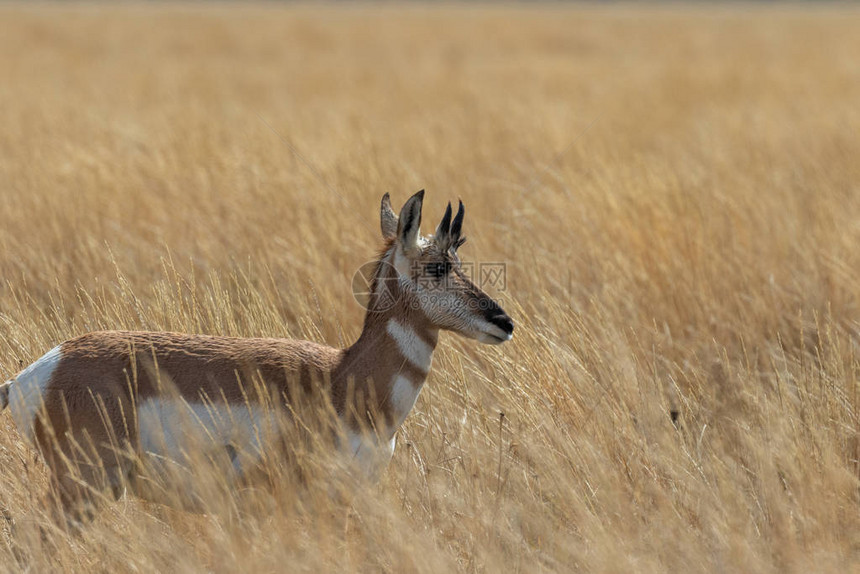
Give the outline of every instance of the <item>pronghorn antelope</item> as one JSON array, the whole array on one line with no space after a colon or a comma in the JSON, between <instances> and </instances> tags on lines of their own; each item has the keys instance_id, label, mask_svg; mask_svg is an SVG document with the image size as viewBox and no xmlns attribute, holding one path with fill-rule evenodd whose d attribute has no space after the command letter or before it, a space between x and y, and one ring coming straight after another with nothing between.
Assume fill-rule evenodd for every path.
<instances>
[{"instance_id":1,"label":"pronghorn antelope","mask_svg":"<svg viewBox=\"0 0 860 574\"><path fill-rule=\"evenodd\" d=\"M128 449L142 460L182 460L185 442L195 435L205 437L207 447L227 453L238 480L261 454L259 427L267 424L265 413L258 406L247 382L256 376L269 393L290 408L295 389L324 397L340 428L338 447L367 467L387 464L394 449L396 433L412 409L426 379L440 330L447 330L494 345L512 339L513 322L500 306L465 276L456 252L466 239L460 235L465 211L461 202L453 221L450 203L433 236L423 237L419 231L424 193L422 189L405 203L398 216L392 209L388 194L381 199L381 229L385 244L375 268L363 329L356 343L343 350L308 341L192 335L164 332L97 331L60 343L0 388L0 408L8 406L20 434L37 445L52 473L55 489L65 513L71 513L82 501L81 481L92 490L116 490L121 483L134 489L129 459L115 455L116 446ZM198 433L177 424L184 414L196 424ZM69 460L74 462L76 475L69 470Z\"/></svg>"}]
</instances>

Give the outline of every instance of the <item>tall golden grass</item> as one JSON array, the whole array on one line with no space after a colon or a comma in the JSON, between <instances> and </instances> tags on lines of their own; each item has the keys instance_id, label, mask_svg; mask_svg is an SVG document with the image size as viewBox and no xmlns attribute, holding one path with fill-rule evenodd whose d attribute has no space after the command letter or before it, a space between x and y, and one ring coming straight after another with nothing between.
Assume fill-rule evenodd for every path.
<instances>
[{"instance_id":1,"label":"tall golden grass","mask_svg":"<svg viewBox=\"0 0 860 574\"><path fill-rule=\"evenodd\" d=\"M2 530L0 571L316 572L321 571L452 572L841 572L860 568L860 400L858 394L860 295L860 10L848 7L593 7L172 5L13 5L0 6L0 367L7 378L53 345L76 334L103 328L171 330L232 335L302 337L342 346L358 336L363 312L350 293L351 276L379 247L378 200L387 191L399 202L426 187L425 228L432 230L448 199L466 203L467 260L506 263L507 285L499 295L518 325L513 342L496 348L443 336L427 386L401 432L398 450L379 484L332 499L328 487L272 488L265 504L225 492L222 512L194 515L123 497L76 537L52 528L43 504L46 470L20 439L8 414L0 415L0 505L18 526Z\"/></svg>"}]
</instances>

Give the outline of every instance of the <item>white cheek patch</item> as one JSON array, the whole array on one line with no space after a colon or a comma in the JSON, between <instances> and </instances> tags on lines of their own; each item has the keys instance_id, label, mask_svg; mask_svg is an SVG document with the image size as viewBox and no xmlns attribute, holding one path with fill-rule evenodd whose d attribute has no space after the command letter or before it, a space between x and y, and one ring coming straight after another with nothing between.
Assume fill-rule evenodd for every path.
<instances>
[{"instance_id":1,"label":"white cheek patch","mask_svg":"<svg viewBox=\"0 0 860 574\"><path fill-rule=\"evenodd\" d=\"M34 441L34 427L35 419L42 406L47 387L56 368L62 358L62 351L61 346L56 346L26 368L14 379L9 392L9 407L14 421L22 437L30 441Z\"/></svg>"},{"instance_id":2,"label":"white cheek patch","mask_svg":"<svg viewBox=\"0 0 860 574\"><path fill-rule=\"evenodd\" d=\"M140 446L143 456L153 462L166 459L183 464L189 463L190 455L194 455L234 449L236 454L232 461L236 471L241 472L243 460L249 466L261 460L267 439L271 439L278 430L278 413L268 407L243 404L207 404L185 401L179 398L158 398L147 399L138 406L137 413Z\"/></svg>"},{"instance_id":3,"label":"white cheek patch","mask_svg":"<svg viewBox=\"0 0 860 574\"><path fill-rule=\"evenodd\" d=\"M387 324L386 329L407 361L425 374L429 372L431 364L433 348L427 343L419 337L413 329L404 326L394 319L390 319Z\"/></svg>"},{"instance_id":4,"label":"white cheek patch","mask_svg":"<svg viewBox=\"0 0 860 574\"><path fill-rule=\"evenodd\" d=\"M483 341L483 337L487 336L491 336L497 340L489 340L489 342L496 343L503 341L511 341L513 334L505 331L493 324L481 318L473 322L473 328L477 335L478 339Z\"/></svg>"},{"instance_id":5,"label":"white cheek patch","mask_svg":"<svg viewBox=\"0 0 860 574\"><path fill-rule=\"evenodd\" d=\"M405 255L399 246L394 249L393 265L398 275L398 279L405 280L409 283L411 283L412 271L412 263Z\"/></svg>"}]
</instances>

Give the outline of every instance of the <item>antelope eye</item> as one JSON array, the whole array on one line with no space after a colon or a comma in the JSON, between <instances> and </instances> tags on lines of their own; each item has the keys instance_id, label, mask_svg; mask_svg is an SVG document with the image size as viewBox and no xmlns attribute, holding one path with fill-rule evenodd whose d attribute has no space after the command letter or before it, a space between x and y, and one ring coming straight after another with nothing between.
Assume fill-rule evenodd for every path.
<instances>
[{"instance_id":1,"label":"antelope eye","mask_svg":"<svg viewBox=\"0 0 860 574\"><path fill-rule=\"evenodd\" d=\"M433 262L428 264L425 268L425 272L427 276L437 279L439 279L446 275L450 271L451 267L451 263L446 261L444 262Z\"/></svg>"}]
</instances>

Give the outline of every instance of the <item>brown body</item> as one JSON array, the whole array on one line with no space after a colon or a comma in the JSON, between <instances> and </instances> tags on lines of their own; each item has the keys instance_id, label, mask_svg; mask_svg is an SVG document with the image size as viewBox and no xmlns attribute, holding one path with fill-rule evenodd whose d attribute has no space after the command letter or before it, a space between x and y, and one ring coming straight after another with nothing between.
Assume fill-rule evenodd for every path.
<instances>
[{"instance_id":1,"label":"brown body","mask_svg":"<svg viewBox=\"0 0 860 574\"><path fill-rule=\"evenodd\" d=\"M433 238L425 239L419 233L423 191L408 200L398 218L385 195L380 216L386 245L377 265L363 330L357 341L347 349L337 349L314 342L265 338L239 338L159 332L108 331L89 333L60 344L0 388L0 408L9 405L19 430L37 444L52 472L65 507L87 496L81 483L100 489L124 485L135 469L133 461L150 456L178 459L190 429L175 424L179 413L189 414L212 447L225 449L248 448L265 449L258 436L258 426L267 422L262 405L295 415L300 403L297 393L326 405L338 423L341 449L375 467L381 459L368 454L383 445L390 457L396 432L410 411L426 379L441 328L494 344L510 339L514 325L497 304L461 274L456 249L461 245L462 205L452 224L450 205ZM236 470L245 470L235 459ZM236 443L240 433L246 441Z\"/></svg>"},{"instance_id":2,"label":"brown body","mask_svg":"<svg viewBox=\"0 0 860 574\"><path fill-rule=\"evenodd\" d=\"M237 405L260 400L260 383L271 397L282 397L287 402L297 388L308 391L315 387L323 388L344 355L343 351L311 342L282 339L239 338L160 332L101 331L87 334L65 342L60 346L61 357L43 394L44 411L35 423L35 438L49 465L58 470L64 463L58 457L60 451L65 458L78 459L73 442L87 449L96 448L102 465L125 466L114 451L128 448L139 452L139 427L136 409L148 400L159 397L174 401ZM128 468L119 472L126 476Z\"/></svg>"},{"instance_id":3,"label":"brown body","mask_svg":"<svg viewBox=\"0 0 860 574\"><path fill-rule=\"evenodd\" d=\"M384 312L368 314L362 336L348 349L339 349L309 341L272 338L244 338L161 332L105 331L88 333L60 344L61 357L43 395L45 420L58 436L87 429L94 442L109 442L106 435L102 441L94 440L106 432L104 420L106 416L117 439L136 445L136 426L129 423L136 405L156 396L168 396L192 403L203 401L238 405L257 400L261 382L269 397L289 403L297 388L307 393L324 392L337 414L356 432L367 426L380 429L387 428L400 415L389 401L388 381L403 374L420 387L428 374L407 361L384 327L393 316L409 325L428 346L435 348L439 333L417 313L411 313L400 304Z\"/></svg>"}]
</instances>

